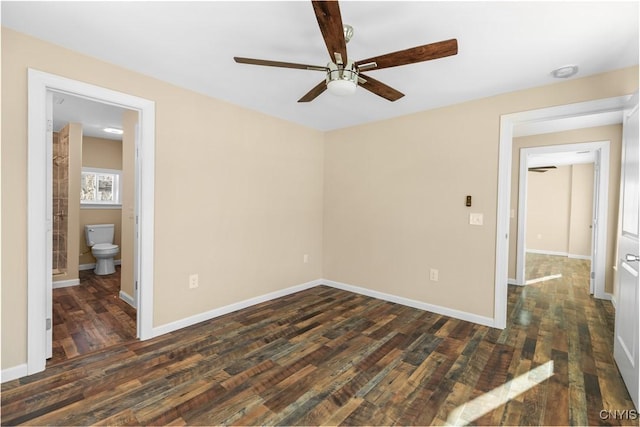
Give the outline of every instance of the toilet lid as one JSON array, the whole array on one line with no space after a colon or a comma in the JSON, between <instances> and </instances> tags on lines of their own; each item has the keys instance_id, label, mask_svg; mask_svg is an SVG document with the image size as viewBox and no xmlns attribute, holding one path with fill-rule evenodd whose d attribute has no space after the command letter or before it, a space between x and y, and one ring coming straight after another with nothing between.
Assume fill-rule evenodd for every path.
<instances>
[{"instance_id":1,"label":"toilet lid","mask_svg":"<svg viewBox=\"0 0 640 427\"><path fill-rule=\"evenodd\" d=\"M92 247L93 249L102 250L111 250L119 248L117 247L119 246L107 243L99 243L101 244L96 244Z\"/></svg>"}]
</instances>

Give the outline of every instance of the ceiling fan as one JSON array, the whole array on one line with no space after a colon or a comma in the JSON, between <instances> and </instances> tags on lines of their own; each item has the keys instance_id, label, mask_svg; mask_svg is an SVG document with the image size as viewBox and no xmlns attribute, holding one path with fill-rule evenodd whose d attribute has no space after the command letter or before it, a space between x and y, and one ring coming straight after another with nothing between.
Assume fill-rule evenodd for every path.
<instances>
[{"instance_id":1,"label":"ceiling fan","mask_svg":"<svg viewBox=\"0 0 640 427\"><path fill-rule=\"evenodd\" d=\"M358 85L390 101L396 101L405 95L401 92L361 72L366 71L387 68L421 62L458 54L457 39L451 39L415 47L357 61L351 61L347 55L346 45L353 35L353 28L348 25L343 25L338 1L312 1L313 8L330 57L329 63L325 66L321 66L239 57L233 57L237 63L299 69L326 72L325 78L301 98L297 102L310 102L326 90L339 95L348 95L354 93Z\"/></svg>"},{"instance_id":2,"label":"ceiling fan","mask_svg":"<svg viewBox=\"0 0 640 427\"><path fill-rule=\"evenodd\" d=\"M542 173L546 172L549 170L558 168L555 166L542 166L540 167L532 167L528 168L528 171Z\"/></svg>"}]
</instances>

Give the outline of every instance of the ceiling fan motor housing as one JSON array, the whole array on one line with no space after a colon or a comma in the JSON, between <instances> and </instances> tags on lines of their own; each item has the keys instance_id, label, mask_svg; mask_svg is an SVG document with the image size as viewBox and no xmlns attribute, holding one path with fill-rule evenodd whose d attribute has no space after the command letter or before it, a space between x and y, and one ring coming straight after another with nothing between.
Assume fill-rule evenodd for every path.
<instances>
[{"instance_id":1,"label":"ceiling fan motor housing","mask_svg":"<svg viewBox=\"0 0 640 427\"><path fill-rule=\"evenodd\" d=\"M327 63L328 72L327 70L326 81L328 90L333 93L340 96L344 96L352 94L355 92L358 82L358 71L353 61L349 61L345 66L340 66L332 62Z\"/></svg>"}]
</instances>

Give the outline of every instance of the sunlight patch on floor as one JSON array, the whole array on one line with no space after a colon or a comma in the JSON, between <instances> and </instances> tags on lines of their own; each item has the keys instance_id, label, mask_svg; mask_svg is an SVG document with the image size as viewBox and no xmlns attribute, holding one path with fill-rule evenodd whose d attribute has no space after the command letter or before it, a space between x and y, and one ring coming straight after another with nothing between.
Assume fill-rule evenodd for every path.
<instances>
[{"instance_id":1,"label":"sunlight patch on floor","mask_svg":"<svg viewBox=\"0 0 640 427\"><path fill-rule=\"evenodd\" d=\"M524 374L519 376L496 388L476 398L457 407L450 413L447 419L447 425L457 426L471 424L475 420L492 411L519 395L541 383L553 375L554 367L553 361L549 361L544 364Z\"/></svg>"},{"instance_id":2,"label":"sunlight patch on floor","mask_svg":"<svg viewBox=\"0 0 640 427\"><path fill-rule=\"evenodd\" d=\"M554 274L556 275L551 275L538 278L534 279L527 280L525 283L528 285L542 282L557 279L562 277L562 274Z\"/></svg>"}]
</instances>

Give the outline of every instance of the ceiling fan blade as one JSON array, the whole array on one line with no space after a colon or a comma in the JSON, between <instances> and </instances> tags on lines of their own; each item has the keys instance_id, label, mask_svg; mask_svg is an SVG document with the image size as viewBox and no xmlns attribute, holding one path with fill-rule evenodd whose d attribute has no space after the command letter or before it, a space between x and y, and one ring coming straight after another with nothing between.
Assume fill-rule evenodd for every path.
<instances>
[{"instance_id":1,"label":"ceiling fan blade","mask_svg":"<svg viewBox=\"0 0 640 427\"><path fill-rule=\"evenodd\" d=\"M528 171L542 173L546 172L552 169L556 169L558 167L554 166L543 166L539 167L532 167L528 168Z\"/></svg>"},{"instance_id":2,"label":"ceiling fan blade","mask_svg":"<svg viewBox=\"0 0 640 427\"><path fill-rule=\"evenodd\" d=\"M234 59L237 63L241 63L254 65L269 66L286 68L303 69L308 70L323 71L327 72L327 67L323 66L319 66L293 63L277 61L265 60L249 58L239 57L234 57Z\"/></svg>"},{"instance_id":3,"label":"ceiling fan blade","mask_svg":"<svg viewBox=\"0 0 640 427\"><path fill-rule=\"evenodd\" d=\"M547 166L533 167L528 168L528 170L541 170L556 169L557 167L552 165L551 166Z\"/></svg>"},{"instance_id":4,"label":"ceiling fan blade","mask_svg":"<svg viewBox=\"0 0 640 427\"><path fill-rule=\"evenodd\" d=\"M322 81L301 98L297 101L300 102L309 102L313 100L327 89L325 80L322 80Z\"/></svg>"},{"instance_id":5,"label":"ceiling fan blade","mask_svg":"<svg viewBox=\"0 0 640 427\"><path fill-rule=\"evenodd\" d=\"M332 61L337 63L341 60L343 64L347 64L347 58L346 43L339 5L337 1L312 1L313 8L330 57ZM338 53L341 58L336 58Z\"/></svg>"},{"instance_id":6,"label":"ceiling fan blade","mask_svg":"<svg viewBox=\"0 0 640 427\"><path fill-rule=\"evenodd\" d=\"M359 75L365 81L359 81L359 85L373 93L386 99L393 102L399 99L404 96L404 94L381 82L368 76L366 76L361 73Z\"/></svg>"},{"instance_id":7,"label":"ceiling fan blade","mask_svg":"<svg viewBox=\"0 0 640 427\"><path fill-rule=\"evenodd\" d=\"M457 39L451 39L443 41L415 47L383 55L362 60L356 62L356 66L366 66L374 62L377 66L372 69L380 69L416 63L448 56L456 55L458 51Z\"/></svg>"}]
</instances>

